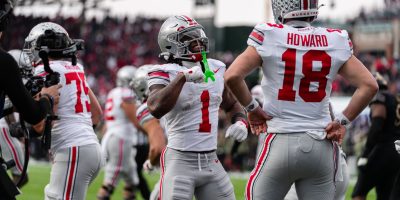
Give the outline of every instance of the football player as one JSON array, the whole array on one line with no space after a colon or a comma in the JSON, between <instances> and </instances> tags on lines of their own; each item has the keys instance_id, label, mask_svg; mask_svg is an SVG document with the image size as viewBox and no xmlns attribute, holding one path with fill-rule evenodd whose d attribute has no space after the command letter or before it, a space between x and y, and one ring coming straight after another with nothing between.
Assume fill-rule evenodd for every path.
<instances>
[{"instance_id":1,"label":"football player","mask_svg":"<svg viewBox=\"0 0 400 200\"><path fill-rule=\"evenodd\" d=\"M125 66L117 71L116 87L108 93L105 108L105 118L107 130L102 141L102 147L107 159L104 178L103 185L99 190L97 195L99 200L105 200L109 199L118 183L121 178L124 179L125 184L124 191L124 199L135 199L135 190L136 186L139 182L137 171L137 165L134 159L136 155L136 148L132 148L137 142L139 129L140 127L136 115L137 105L135 93L129 88L129 84L135 75L137 69L133 66Z\"/></svg>"},{"instance_id":2,"label":"football player","mask_svg":"<svg viewBox=\"0 0 400 200\"><path fill-rule=\"evenodd\" d=\"M398 111L398 106L400 103L400 99L399 99L388 91L388 80L378 73L374 74L379 87L379 92L370 103L370 109L371 125L367 134L367 141L363 152L357 163L359 170L358 178L353 191L352 196L354 200L360 200L365 199L369 191L375 187L377 196L377 199L389 199L397 175L400 171L400 157L392 143L397 139L400 139L400 127Z\"/></svg>"},{"instance_id":3,"label":"football player","mask_svg":"<svg viewBox=\"0 0 400 200\"><path fill-rule=\"evenodd\" d=\"M228 176L217 157L216 152L217 145L218 111L220 107L231 114L231 124L226 134L242 142L247 136L247 122L242 108L224 85L223 76L226 68L224 63L218 60L202 58L202 53L208 53L209 42L203 27L189 16L170 16L163 24L158 34L158 43L162 52L160 56L166 60L167 64L154 66L150 72L148 81L150 92L147 103L150 113L157 118L164 117L168 141L167 147L163 152L160 159L161 165L160 199L164 200L177 199L184 199L191 200L194 195L197 200L216 199L235 199L233 187ZM213 70L214 78L205 83L202 67Z\"/></svg>"},{"instance_id":4,"label":"football player","mask_svg":"<svg viewBox=\"0 0 400 200\"><path fill-rule=\"evenodd\" d=\"M283 199L294 182L299 199L333 199L335 192L335 160L337 156L332 140L340 141L343 137L339 129L343 126L348 124L366 107L377 91L378 87L372 75L367 69L352 53L352 44L345 30L312 27L310 23L318 16L318 0L272 0L272 7L277 24L271 23L262 23L255 26L248 39L248 48L236 58L225 74L225 81L238 100L246 108L252 132L256 134L267 133L257 160L255 167L251 173L246 188L245 195L247 200L260 199ZM330 116L329 105L332 83L337 74L340 74L357 88L348 106L332 121ZM263 78L261 83L264 99L264 105L262 109L257 102L251 95L243 78L260 65L263 72Z\"/></svg>"},{"instance_id":5,"label":"football player","mask_svg":"<svg viewBox=\"0 0 400 200\"><path fill-rule=\"evenodd\" d=\"M50 151L52 163L50 178L50 182L45 186L45 199L77 199L81 200L86 199L86 193L89 185L97 175L102 165L101 149L96 135L93 129L101 115L101 108L96 98L91 90L88 86L82 65L77 63L75 54L80 48L81 42L70 38L66 30L60 25L50 22L40 23L33 27L25 40L24 50L28 55L35 68L35 76L41 76L49 78L48 74L59 73L59 83L63 86L60 90L60 102L55 108L55 113L58 117L58 120L53 121L51 132L51 144ZM72 62L66 59L72 57Z\"/></svg>"},{"instance_id":6,"label":"football player","mask_svg":"<svg viewBox=\"0 0 400 200\"><path fill-rule=\"evenodd\" d=\"M0 141L1 157L7 161L13 159L15 163L15 167L11 168L11 174L13 178L14 183L17 184L20 178L23 169L24 161L24 151L21 142L18 138L12 136L11 131L16 132L23 131L19 124L19 115L16 113L10 114L1 119L0 118L0 123L1 137ZM31 65L27 61L27 55L20 50L14 49L7 52L16 60L16 61L20 69L20 73L24 84L28 80L33 74L33 69ZM26 176L19 187L21 187L26 184L28 180L28 176Z\"/></svg>"},{"instance_id":7,"label":"football player","mask_svg":"<svg viewBox=\"0 0 400 200\"><path fill-rule=\"evenodd\" d=\"M147 105L148 92L147 79L148 77L147 72L151 69L152 65L144 65L139 68L136 73L135 76L130 85L137 95L142 104L138 107L137 112L137 116L139 123L144 130L148 137L150 147L149 152L147 156L147 160L143 164L143 169L146 171L151 172L154 168L155 165L159 164L160 156L162 152L166 145L166 139L164 130L163 126L161 122L163 118L160 120L152 116L149 111ZM160 179L153 188L153 190L149 198L151 200L157 200L159 196L159 187Z\"/></svg>"}]
</instances>

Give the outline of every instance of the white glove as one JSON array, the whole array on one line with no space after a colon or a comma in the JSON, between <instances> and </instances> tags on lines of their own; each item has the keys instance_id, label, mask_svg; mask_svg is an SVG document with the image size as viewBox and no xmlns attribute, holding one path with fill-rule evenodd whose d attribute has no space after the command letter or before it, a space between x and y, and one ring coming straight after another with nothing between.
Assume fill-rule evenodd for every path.
<instances>
[{"instance_id":1,"label":"white glove","mask_svg":"<svg viewBox=\"0 0 400 200\"><path fill-rule=\"evenodd\" d=\"M185 76L187 82L201 83L204 82L204 77L203 73L201 69L202 68L198 66L194 66L194 67L187 69L182 72Z\"/></svg>"},{"instance_id":2,"label":"white glove","mask_svg":"<svg viewBox=\"0 0 400 200\"><path fill-rule=\"evenodd\" d=\"M148 159L143 163L143 167L144 171L148 172L148 173L154 170L154 168L149 159Z\"/></svg>"},{"instance_id":3,"label":"white glove","mask_svg":"<svg viewBox=\"0 0 400 200\"><path fill-rule=\"evenodd\" d=\"M368 158L362 157L360 157L357 163L357 166L360 167L361 165L361 167L366 165L368 162Z\"/></svg>"},{"instance_id":4,"label":"white glove","mask_svg":"<svg viewBox=\"0 0 400 200\"><path fill-rule=\"evenodd\" d=\"M395 143L395 147L398 153L400 154L400 140L397 140L393 143Z\"/></svg>"},{"instance_id":5,"label":"white glove","mask_svg":"<svg viewBox=\"0 0 400 200\"><path fill-rule=\"evenodd\" d=\"M248 130L246 124L242 121L237 121L229 127L226 132L225 137L226 138L231 137L235 139L240 142L244 141L247 137L248 133Z\"/></svg>"}]
</instances>

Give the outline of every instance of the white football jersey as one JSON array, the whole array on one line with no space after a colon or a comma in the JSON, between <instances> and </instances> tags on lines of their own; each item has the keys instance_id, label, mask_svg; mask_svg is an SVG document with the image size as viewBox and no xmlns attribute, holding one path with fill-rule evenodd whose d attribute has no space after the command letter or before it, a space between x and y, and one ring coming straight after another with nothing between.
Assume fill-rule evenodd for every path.
<instances>
[{"instance_id":1,"label":"white football jersey","mask_svg":"<svg viewBox=\"0 0 400 200\"><path fill-rule=\"evenodd\" d=\"M324 128L331 120L329 112L329 100L331 93L332 83L341 67L352 55L352 45L347 32L343 30L311 27L299 28L295 28L287 25L277 24L263 23L257 25L251 33L247 42L249 46L255 47L263 62L262 70L264 75L261 85L263 90L264 100L263 109L274 118L268 122L268 132L275 133L303 132L307 131L324 132Z\"/></svg>"},{"instance_id":2,"label":"white football jersey","mask_svg":"<svg viewBox=\"0 0 400 200\"><path fill-rule=\"evenodd\" d=\"M132 102L136 102L136 96L134 92L130 89L125 87L117 87L108 92L105 108L105 118L107 129L107 134L115 134L122 138L128 139L132 139L134 145L137 143L137 138L138 130L129 119L120 105L125 101Z\"/></svg>"},{"instance_id":3,"label":"white football jersey","mask_svg":"<svg viewBox=\"0 0 400 200\"><path fill-rule=\"evenodd\" d=\"M186 82L183 87L175 106L171 111L164 116L166 129L168 136L168 147L178 150L185 151L204 151L215 150L217 146L218 113L219 107L222 101L222 95L224 88L224 82L223 75L226 69L226 65L217 60L212 59L208 59L210 69L214 71L215 75L215 82L208 80L208 83L198 83ZM181 72L188 68L175 64L156 65L149 73L148 87L159 84L166 85L171 81Z\"/></svg>"},{"instance_id":4,"label":"white football jersey","mask_svg":"<svg viewBox=\"0 0 400 200\"><path fill-rule=\"evenodd\" d=\"M60 73L60 83L62 86L59 91L60 93L60 97L56 115L59 117L59 120L55 120L52 128L51 143L51 151L56 152L59 148L64 148L98 143L98 139L93 130L91 116L90 107L89 90L88 86L82 65L78 64L74 66L68 61L50 61L50 68L54 71ZM44 76L47 74L44 70L43 64L35 68L35 75Z\"/></svg>"}]
</instances>

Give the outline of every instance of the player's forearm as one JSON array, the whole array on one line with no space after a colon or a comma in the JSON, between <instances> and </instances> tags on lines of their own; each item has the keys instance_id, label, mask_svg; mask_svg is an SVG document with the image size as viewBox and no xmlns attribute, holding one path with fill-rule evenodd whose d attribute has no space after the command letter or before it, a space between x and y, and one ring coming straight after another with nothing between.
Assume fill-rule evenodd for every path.
<instances>
[{"instance_id":1,"label":"player's forearm","mask_svg":"<svg viewBox=\"0 0 400 200\"><path fill-rule=\"evenodd\" d=\"M92 122L92 124L95 125L99 124L101 120L102 114L103 113L100 104L94 94L91 89L89 89L89 93L90 103L92 118L91 116Z\"/></svg>"},{"instance_id":2,"label":"player's forearm","mask_svg":"<svg viewBox=\"0 0 400 200\"><path fill-rule=\"evenodd\" d=\"M236 58L225 73L224 76L225 83L229 86L230 89L240 103L241 105L245 106L249 105L252 100L252 97L244 80L244 79L250 72L262 65L262 59L258 54L255 48L250 45L245 51Z\"/></svg>"},{"instance_id":3,"label":"player's forearm","mask_svg":"<svg viewBox=\"0 0 400 200\"><path fill-rule=\"evenodd\" d=\"M252 101L252 97L244 80L244 79L241 78L236 76L225 76L225 81L231 91L242 106L246 106Z\"/></svg>"},{"instance_id":4,"label":"player's forearm","mask_svg":"<svg viewBox=\"0 0 400 200\"><path fill-rule=\"evenodd\" d=\"M166 143L164 135L163 130L160 125L158 120L156 119L151 119L143 125L144 130L146 131L149 139L149 144L150 148L149 149L149 153L148 157L151 163L153 164L157 164L160 156L162 152L166 145Z\"/></svg>"},{"instance_id":5,"label":"player's forearm","mask_svg":"<svg viewBox=\"0 0 400 200\"><path fill-rule=\"evenodd\" d=\"M175 79L166 86L163 88L158 90L152 91L151 92L147 102L150 113L155 117L159 119L160 118L170 111L175 105L183 87L186 82L185 76L183 74L179 74ZM152 88L149 89L152 90Z\"/></svg>"},{"instance_id":6,"label":"player's forearm","mask_svg":"<svg viewBox=\"0 0 400 200\"><path fill-rule=\"evenodd\" d=\"M347 107L344 109L343 114L351 121L355 119L368 105L377 92L377 88L373 85L363 85L356 90L351 99Z\"/></svg>"}]
</instances>

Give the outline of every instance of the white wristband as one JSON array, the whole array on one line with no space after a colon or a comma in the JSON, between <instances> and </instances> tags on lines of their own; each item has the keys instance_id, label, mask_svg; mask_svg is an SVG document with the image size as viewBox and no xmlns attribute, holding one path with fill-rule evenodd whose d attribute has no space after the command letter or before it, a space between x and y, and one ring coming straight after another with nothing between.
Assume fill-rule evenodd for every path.
<instances>
[{"instance_id":1,"label":"white wristband","mask_svg":"<svg viewBox=\"0 0 400 200\"><path fill-rule=\"evenodd\" d=\"M259 104L254 97L252 97L252 101L246 106L244 108L247 112L251 112L255 110L259 105Z\"/></svg>"},{"instance_id":2,"label":"white wristband","mask_svg":"<svg viewBox=\"0 0 400 200\"><path fill-rule=\"evenodd\" d=\"M350 125L351 121L344 115L342 114L344 113L342 113L338 114L336 117L335 115L335 120L340 124L345 126L347 129Z\"/></svg>"}]
</instances>

